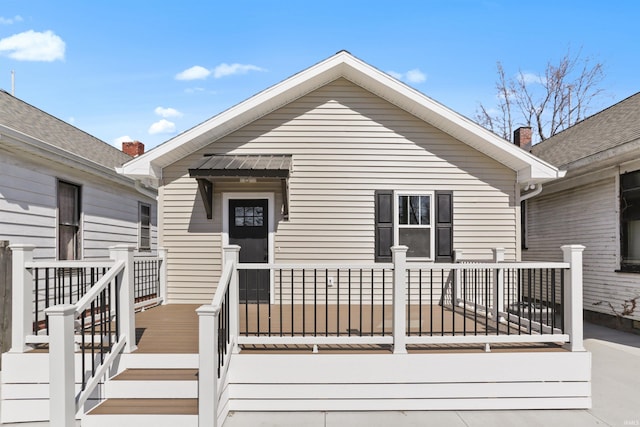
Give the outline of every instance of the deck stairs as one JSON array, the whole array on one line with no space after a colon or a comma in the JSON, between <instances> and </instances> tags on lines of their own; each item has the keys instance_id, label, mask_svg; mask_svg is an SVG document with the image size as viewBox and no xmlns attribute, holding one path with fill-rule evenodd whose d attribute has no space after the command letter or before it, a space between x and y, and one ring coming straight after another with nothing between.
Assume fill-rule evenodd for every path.
<instances>
[{"instance_id":1,"label":"deck stairs","mask_svg":"<svg viewBox=\"0 0 640 427\"><path fill-rule=\"evenodd\" d=\"M103 390L104 400L85 414L81 422L83 427L104 427L108 426L129 427L142 427L146 426L163 427L171 427L175 426L194 427L198 426L197 405L197 355L189 354L132 354L123 356L122 364L124 369L105 382Z\"/></svg>"}]
</instances>

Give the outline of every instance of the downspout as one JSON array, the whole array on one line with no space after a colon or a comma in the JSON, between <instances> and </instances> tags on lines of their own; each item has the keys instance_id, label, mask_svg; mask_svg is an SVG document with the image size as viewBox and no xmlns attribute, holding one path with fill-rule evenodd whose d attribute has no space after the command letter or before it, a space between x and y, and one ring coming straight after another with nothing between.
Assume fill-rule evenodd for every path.
<instances>
[{"instance_id":1,"label":"downspout","mask_svg":"<svg viewBox=\"0 0 640 427\"><path fill-rule=\"evenodd\" d=\"M519 201L520 202L527 200L538 195L542 192L542 184L533 184L534 190L520 196ZM531 186L527 186L528 189Z\"/></svg>"}]
</instances>

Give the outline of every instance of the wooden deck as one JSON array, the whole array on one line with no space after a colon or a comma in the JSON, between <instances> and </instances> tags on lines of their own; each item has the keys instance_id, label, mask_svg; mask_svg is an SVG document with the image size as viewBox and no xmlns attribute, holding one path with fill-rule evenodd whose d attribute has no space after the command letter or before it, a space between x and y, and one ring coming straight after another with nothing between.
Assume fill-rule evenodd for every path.
<instances>
[{"instance_id":1,"label":"wooden deck","mask_svg":"<svg viewBox=\"0 0 640 427\"><path fill-rule=\"evenodd\" d=\"M292 325L295 334L301 335L304 326L305 335L325 335L327 324L330 331L336 331L339 320L341 336L354 335L380 334L384 327L385 334L390 334L392 325L392 311L390 306L386 307L383 315L382 306L364 307L361 324L359 311L351 307L351 323L349 324L349 307L343 306L338 310L336 306L318 306L315 311L315 319L313 306L306 306L304 312L304 323L302 306L297 306L293 313L293 323L291 319L291 306L282 306L282 322L280 322L280 307L272 306L270 314L267 305L251 305L240 307L240 329L244 332L248 323L250 333L255 334L259 331L261 335L270 332L275 335L291 335ZM151 308L136 314L136 336L138 348L137 353L198 353L198 317L195 311L200 305L186 304L171 304ZM440 335L444 324L444 331L455 331L456 335L469 334L495 334L495 329L483 319L465 318L462 312L454 313L446 309L443 314L441 306L426 306L421 313L417 306L413 306L410 312L409 326L412 334L417 334L422 324L422 333L427 335L432 331L433 335ZM425 346L412 346L407 349L411 352L481 352L485 349L482 345L459 344L442 344ZM564 351L561 346L553 343L530 343L525 344L491 344L491 351ZM354 346L333 345L320 347L322 352L391 352L389 347L380 345ZM310 346L253 346L243 346L243 351L260 352L293 352L306 353L312 351ZM500 333L507 334L506 328L502 325ZM513 328L509 332L517 334L517 330Z\"/></svg>"}]
</instances>

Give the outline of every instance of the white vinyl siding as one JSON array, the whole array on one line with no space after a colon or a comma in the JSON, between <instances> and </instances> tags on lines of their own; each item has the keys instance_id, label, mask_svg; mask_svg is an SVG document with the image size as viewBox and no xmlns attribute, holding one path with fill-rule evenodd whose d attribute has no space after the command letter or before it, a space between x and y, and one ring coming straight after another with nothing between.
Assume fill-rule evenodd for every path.
<instances>
[{"instance_id":1,"label":"white vinyl siding","mask_svg":"<svg viewBox=\"0 0 640 427\"><path fill-rule=\"evenodd\" d=\"M387 189L411 193L431 193L438 190L452 190L454 203L454 249L462 249L467 257L490 258L492 247L505 247L508 260L516 257L517 221L515 172L378 97L343 79L339 79L226 136L163 170L163 186L160 196L162 231L162 245L168 249L169 302L205 302L211 300L220 272L221 230L221 191L275 191L276 199L275 262L364 263L374 261L374 191ZM214 183L214 218L207 221L195 180L188 177L188 168L206 154L285 154L294 156L290 183L289 221L280 221L281 195L280 182L241 184L237 179L227 184Z\"/></svg>"},{"instance_id":2,"label":"white vinyl siding","mask_svg":"<svg viewBox=\"0 0 640 427\"><path fill-rule=\"evenodd\" d=\"M617 210L618 202L615 176L595 182L548 194L544 193L527 201L528 217L528 249L523 252L523 259L533 261L563 260L560 245L569 244L580 244L586 247L583 254L584 309L614 315L606 303L594 305L601 301L609 301L619 310L622 306L623 300L638 296L640 275L631 273L618 273L619 244L617 238L619 219ZM637 312L632 318L640 321L640 316Z\"/></svg>"},{"instance_id":3,"label":"white vinyl siding","mask_svg":"<svg viewBox=\"0 0 640 427\"><path fill-rule=\"evenodd\" d=\"M56 259L57 229L57 180L81 184L82 221L81 226L81 253L83 259L100 258L108 257L108 247L119 244L126 243L137 246L138 232L138 204L141 200L152 205L151 218L152 227L151 232L153 249L157 248L157 227L155 202L141 195L132 186L128 188L81 172L77 172L72 168L59 166L51 159L40 159L34 156L26 160L8 151L0 159L0 240L7 240L11 243L34 244L36 248L34 255L37 259Z\"/></svg>"}]
</instances>

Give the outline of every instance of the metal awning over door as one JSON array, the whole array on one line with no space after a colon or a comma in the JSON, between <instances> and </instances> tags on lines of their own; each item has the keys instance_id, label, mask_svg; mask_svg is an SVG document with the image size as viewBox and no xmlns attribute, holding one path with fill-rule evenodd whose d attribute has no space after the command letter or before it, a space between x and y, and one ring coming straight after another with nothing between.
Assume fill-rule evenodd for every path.
<instances>
[{"instance_id":1,"label":"metal awning over door","mask_svg":"<svg viewBox=\"0 0 640 427\"><path fill-rule=\"evenodd\" d=\"M291 155L205 155L205 157L189 168L189 176L197 179L200 193L203 200L208 220L212 218L213 187L215 178L280 178L282 183L283 199L283 212L285 219L288 219L288 180L291 167Z\"/></svg>"}]
</instances>

